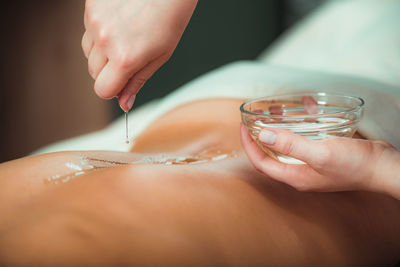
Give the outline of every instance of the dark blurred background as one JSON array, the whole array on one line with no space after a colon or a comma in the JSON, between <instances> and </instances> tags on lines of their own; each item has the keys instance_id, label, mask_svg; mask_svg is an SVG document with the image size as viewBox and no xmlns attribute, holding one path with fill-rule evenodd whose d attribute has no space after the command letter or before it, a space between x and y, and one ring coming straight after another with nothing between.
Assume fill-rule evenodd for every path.
<instances>
[{"instance_id":1,"label":"dark blurred background","mask_svg":"<svg viewBox=\"0 0 400 267\"><path fill-rule=\"evenodd\" d=\"M115 101L107 101L99 99L92 90L93 82L87 71L87 62L81 50L81 37L84 31L83 24L84 0L78 0L16 0L3 3L3 15L0 19L2 30L1 54L0 127L0 162L22 157L36 149L50 143L103 128L122 113ZM173 56L146 84L138 95L134 108L143 104L152 99L162 97L183 84L208 71L230 62L245 59L254 59L281 33L324 0L200 0L195 12Z\"/></svg>"}]
</instances>

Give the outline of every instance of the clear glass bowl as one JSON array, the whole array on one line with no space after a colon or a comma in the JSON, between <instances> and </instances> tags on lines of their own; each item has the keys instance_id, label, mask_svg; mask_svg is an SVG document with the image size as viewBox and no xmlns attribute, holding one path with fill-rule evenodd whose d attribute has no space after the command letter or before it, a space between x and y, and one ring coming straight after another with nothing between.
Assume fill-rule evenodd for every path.
<instances>
[{"instance_id":1,"label":"clear glass bowl","mask_svg":"<svg viewBox=\"0 0 400 267\"><path fill-rule=\"evenodd\" d=\"M359 123L362 117L364 102L361 98L352 96L328 94L324 93L313 93L303 94L294 94L280 95L251 99L243 103L240 108L243 122L248 128L250 134L257 144L262 148L265 153L282 162L294 164L299 164L303 163L302 161L277 153L264 146L258 139L258 135L261 129L268 127L285 129L313 140L319 140L332 137L351 137L356 132Z\"/></svg>"}]
</instances>

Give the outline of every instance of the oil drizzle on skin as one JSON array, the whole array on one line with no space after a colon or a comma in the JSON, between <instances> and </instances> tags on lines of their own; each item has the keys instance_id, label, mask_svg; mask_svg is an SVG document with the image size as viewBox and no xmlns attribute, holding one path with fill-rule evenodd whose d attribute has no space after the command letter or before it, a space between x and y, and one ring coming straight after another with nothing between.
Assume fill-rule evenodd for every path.
<instances>
[{"instance_id":1,"label":"oil drizzle on skin","mask_svg":"<svg viewBox=\"0 0 400 267\"><path fill-rule=\"evenodd\" d=\"M129 112L125 111L125 124L126 136L125 143L128 144L129 144L128 129L128 113Z\"/></svg>"},{"instance_id":2,"label":"oil drizzle on skin","mask_svg":"<svg viewBox=\"0 0 400 267\"><path fill-rule=\"evenodd\" d=\"M44 184L55 184L66 183L80 175L99 170L124 165L149 164L174 165L199 164L213 162L236 157L237 155L236 151L225 152L218 149L209 149L201 152L195 156L177 156L164 154L158 155L142 155L140 159L136 160L129 159L125 160L112 160L101 158L101 156L91 156L85 155L80 157L79 162L68 162L63 165L68 169L68 172L64 174L57 174L44 179Z\"/></svg>"}]
</instances>

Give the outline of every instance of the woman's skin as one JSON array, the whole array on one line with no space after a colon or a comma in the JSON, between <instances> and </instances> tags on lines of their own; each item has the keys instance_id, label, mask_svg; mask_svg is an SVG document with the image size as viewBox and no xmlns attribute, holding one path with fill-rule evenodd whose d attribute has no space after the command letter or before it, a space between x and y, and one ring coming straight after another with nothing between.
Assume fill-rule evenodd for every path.
<instances>
[{"instance_id":1,"label":"woman's skin","mask_svg":"<svg viewBox=\"0 0 400 267\"><path fill-rule=\"evenodd\" d=\"M242 100L228 99L198 101L181 106L162 116L136 139L130 153L106 152L63 152L29 157L1 164L0 169L0 265L151 265L214 266L237 265L251 266L260 265L332 266L385 264L393 266L400 258L400 201L385 195L371 192L309 193L297 191L256 171L241 148L239 125L240 121L239 106ZM194 164L181 164L178 159L169 165L152 156L158 164L152 164L150 160L140 162L141 158L149 159L148 153L167 156L183 156L194 159L207 158L206 162ZM82 166L84 174L75 176L80 170L75 165ZM61 181L69 175L74 178Z\"/></svg>"},{"instance_id":2,"label":"woman's skin","mask_svg":"<svg viewBox=\"0 0 400 267\"><path fill-rule=\"evenodd\" d=\"M197 4L197 0L86 0L84 22L86 30L82 39L82 47L85 55L88 59L88 67L90 75L95 79L94 91L102 98L110 98L118 96L120 105L125 110L131 109L136 95L145 82L170 58L182 35Z\"/></svg>"}]
</instances>

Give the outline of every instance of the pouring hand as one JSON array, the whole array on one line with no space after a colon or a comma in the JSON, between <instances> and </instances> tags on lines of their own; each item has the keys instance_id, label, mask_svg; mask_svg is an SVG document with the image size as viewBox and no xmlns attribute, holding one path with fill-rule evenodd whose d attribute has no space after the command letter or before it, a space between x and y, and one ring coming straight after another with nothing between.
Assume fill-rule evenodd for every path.
<instances>
[{"instance_id":1,"label":"pouring hand","mask_svg":"<svg viewBox=\"0 0 400 267\"><path fill-rule=\"evenodd\" d=\"M89 72L95 81L94 90L101 98L110 98L118 96L120 105L124 110L128 110L132 107L136 95L145 82L170 58L197 4L197 0L86 0L84 20L86 30L82 39L82 47L85 55L88 59Z\"/></svg>"}]
</instances>

